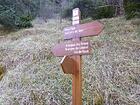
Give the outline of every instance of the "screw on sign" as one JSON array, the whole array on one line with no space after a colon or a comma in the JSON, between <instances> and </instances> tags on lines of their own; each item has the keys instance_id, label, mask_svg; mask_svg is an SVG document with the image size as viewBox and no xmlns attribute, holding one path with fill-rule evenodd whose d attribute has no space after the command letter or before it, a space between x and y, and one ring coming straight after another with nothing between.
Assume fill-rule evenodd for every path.
<instances>
[{"instance_id":1,"label":"screw on sign","mask_svg":"<svg viewBox=\"0 0 140 105\"><path fill-rule=\"evenodd\" d=\"M90 42L88 41L81 41L81 37L93 36L97 35L103 30L103 26L100 22L96 21L79 25L80 23L80 17L81 17L79 8L75 8L77 9L73 9L73 13L72 22L73 26L68 27L64 29L64 39L72 39L72 41L70 42L61 43L55 46L52 50L53 54L56 56L64 56L61 62L61 66L64 72L64 73L68 74L72 74L72 105L82 105L82 79L81 62L81 55L87 55L91 53Z\"/></svg>"}]
</instances>

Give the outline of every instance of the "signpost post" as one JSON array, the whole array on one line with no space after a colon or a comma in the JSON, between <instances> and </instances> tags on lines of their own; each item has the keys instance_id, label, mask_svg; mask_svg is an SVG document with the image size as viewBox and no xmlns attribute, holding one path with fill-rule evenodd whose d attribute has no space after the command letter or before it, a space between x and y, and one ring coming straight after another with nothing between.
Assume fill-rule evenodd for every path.
<instances>
[{"instance_id":1,"label":"signpost post","mask_svg":"<svg viewBox=\"0 0 140 105\"><path fill-rule=\"evenodd\" d=\"M56 56L64 56L61 62L61 66L64 72L64 73L68 74L72 74L72 105L82 105L82 78L81 61L82 63L81 55L85 55L90 54L91 50L90 46L90 42L88 41L81 41L81 37L92 36L98 35L103 29L103 25L100 22L96 21L80 25L80 21L81 15L79 8L74 8L73 11L72 24L73 26L65 28L64 31L64 39L72 39L72 41L67 43L61 43L55 46L52 50L53 54Z\"/></svg>"},{"instance_id":2,"label":"signpost post","mask_svg":"<svg viewBox=\"0 0 140 105\"><path fill-rule=\"evenodd\" d=\"M75 67L74 72L74 74L72 76L72 105L82 105L82 77L81 64L81 60L82 60L80 55L76 55L78 56L72 56L72 57L77 63L73 66ZM75 17L75 20L72 21L72 25L76 25L80 24L81 13L80 12L79 8L75 8L75 10L74 8L72 12L73 20ZM73 40L78 41L80 41L80 38L77 38L75 34L75 38L73 38Z\"/></svg>"}]
</instances>

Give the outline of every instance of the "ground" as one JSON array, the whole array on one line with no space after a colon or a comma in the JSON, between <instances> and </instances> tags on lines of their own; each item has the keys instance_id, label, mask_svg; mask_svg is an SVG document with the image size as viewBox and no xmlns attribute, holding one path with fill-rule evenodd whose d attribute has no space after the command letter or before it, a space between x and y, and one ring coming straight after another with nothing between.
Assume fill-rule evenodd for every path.
<instances>
[{"instance_id":1,"label":"ground","mask_svg":"<svg viewBox=\"0 0 140 105\"><path fill-rule=\"evenodd\" d=\"M65 75L62 70L60 66L61 57L56 57L52 54L51 49L57 44L63 41L63 28L71 25L70 21L64 19L61 24L59 20L49 20L47 23L35 24L33 28L25 29L20 30L15 32L7 32L0 30L0 68L4 68L3 76L0 82L0 105L71 105L71 75ZM92 47L92 55L87 55L82 57L83 65L82 63L83 83L83 105L99 105L103 103L106 105L139 105L140 101L140 28L139 24L134 24L133 20L125 20L123 17L107 19L98 20L103 23L105 27L103 32L99 36L83 38L82 40L90 40Z\"/></svg>"}]
</instances>

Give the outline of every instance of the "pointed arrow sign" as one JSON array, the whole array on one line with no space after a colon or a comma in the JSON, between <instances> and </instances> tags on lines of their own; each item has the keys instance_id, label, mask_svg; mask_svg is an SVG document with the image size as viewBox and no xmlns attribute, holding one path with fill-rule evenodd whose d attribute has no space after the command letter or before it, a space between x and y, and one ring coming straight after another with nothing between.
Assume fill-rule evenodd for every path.
<instances>
[{"instance_id":1,"label":"pointed arrow sign","mask_svg":"<svg viewBox=\"0 0 140 105\"><path fill-rule=\"evenodd\" d=\"M53 54L56 56L64 56L67 55L65 56L72 55L85 55L90 54L90 42L88 41L71 41L73 42L66 43L62 43L55 46L52 50Z\"/></svg>"},{"instance_id":2,"label":"pointed arrow sign","mask_svg":"<svg viewBox=\"0 0 140 105\"><path fill-rule=\"evenodd\" d=\"M103 25L99 22L98 21L94 21L94 22L87 23L79 25L75 25L70 27L65 28L64 31L64 39L79 38L81 37L92 36L98 35L103 29Z\"/></svg>"}]
</instances>

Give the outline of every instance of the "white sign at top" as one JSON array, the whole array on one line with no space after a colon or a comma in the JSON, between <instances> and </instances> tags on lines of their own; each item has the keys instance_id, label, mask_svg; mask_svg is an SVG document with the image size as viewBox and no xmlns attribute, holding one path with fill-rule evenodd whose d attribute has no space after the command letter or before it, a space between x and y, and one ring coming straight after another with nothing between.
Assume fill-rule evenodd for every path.
<instances>
[{"instance_id":1,"label":"white sign at top","mask_svg":"<svg viewBox=\"0 0 140 105\"><path fill-rule=\"evenodd\" d=\"M79 8L75 8L74 10L73 8L73 17L79 16L80 15L79 12L80 11Z\"/></svg>"},{"instance_id":2,"label":"white sign at top","mask_svg":"<svg viewBox=\"0 0 140 105\"><path fill-rule=\"evenodd\" d=\"M73 19L72 24L75 25L80 24L80 12L79 8L75 8L74 10L73 8L73 14L72 21Z\"/></svg>"}]
</instances>

